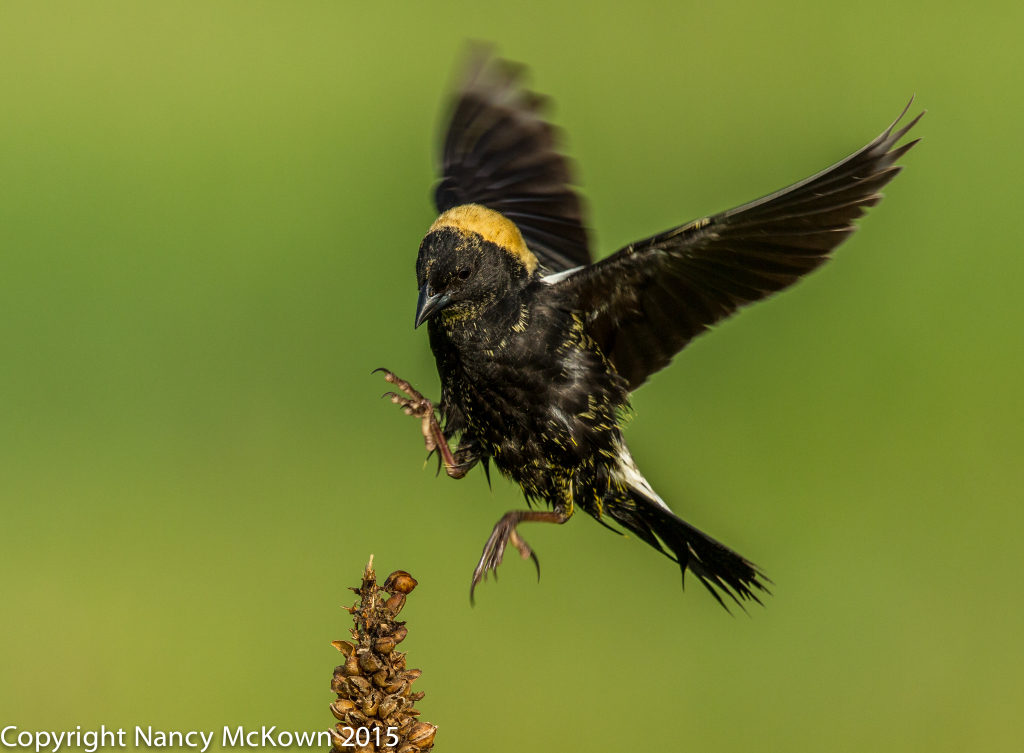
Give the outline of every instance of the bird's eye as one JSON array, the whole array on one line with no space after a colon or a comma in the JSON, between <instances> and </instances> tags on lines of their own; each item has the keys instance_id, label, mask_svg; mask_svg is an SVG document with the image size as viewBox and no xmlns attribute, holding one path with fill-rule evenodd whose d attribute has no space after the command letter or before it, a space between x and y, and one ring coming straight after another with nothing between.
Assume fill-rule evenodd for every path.
<instances>
[{"instance_id":1,"label":"bird's eye","mask_svg":"<svg viewBox=\"0 0 1024 753\"><path fill-rule=\"evenodd\" d=\"M471 275L472 271L470 267L464 267L459 271L458 276L461 281L465 281L469 279Z\"/></svg>"}]
</instances>

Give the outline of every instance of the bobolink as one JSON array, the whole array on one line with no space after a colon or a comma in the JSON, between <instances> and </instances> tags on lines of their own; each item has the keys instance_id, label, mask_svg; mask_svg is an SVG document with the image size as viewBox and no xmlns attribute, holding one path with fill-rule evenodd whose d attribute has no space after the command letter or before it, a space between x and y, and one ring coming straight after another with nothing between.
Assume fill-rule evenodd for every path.
<instances>
[{"instance_id":1,"label":"bobolink","mask_svg":"<svg viewBox=\"0 0 1024 753\"><path fill-rule=\"evenodd\" d=\"M521 522L565 523L578 507L601 522L614 521L677 562L684 573L689 569L722 605L720 590L738 603L765 589L766 576L751 562L679 518L644 479L625 444L620 427L631 394L696 336L742 307L784 289L821 264L857 227L851 223L882 198L878 191L902 170L893 164L917 142L895 146L924 113L896 132L894 128L909 108L876 139L846 159L804 181L737 208L697 220L631 244L597 263L592 262L583 204L573 189L570 163L558 150L556 130L543 118L546 100L523 87L523 68L478 51L471 58L464 81L453 100L447 132L441 148L442 177L434 195L439 215L420 245L416 267L419 294L414 326L426 322L443 389L438 407L388 370L383 372L406 395L385 395L420 420L428 451L437 451L448 475L459 479L480 462L489 476L489 462L521 486L531 510L508 512L495 526L472 577L471 590L499 565L510 541L525 559L537 556L516 529ZM551 511L531 509L542 501ZM460 437L453 453L448 440Z\"/></svg>"}]
</instances>

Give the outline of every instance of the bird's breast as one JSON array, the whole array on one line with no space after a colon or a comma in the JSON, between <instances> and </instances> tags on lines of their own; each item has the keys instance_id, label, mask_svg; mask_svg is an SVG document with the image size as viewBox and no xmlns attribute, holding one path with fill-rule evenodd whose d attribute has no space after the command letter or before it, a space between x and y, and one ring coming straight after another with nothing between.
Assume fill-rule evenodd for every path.
<instances>
[{"instance_id":1,"label":"bird's breast","mask_svg":"<svg viewBox=\"0 0 1024 753\"><path fill-rule=\"evenodd\" d=\"M501 469L514 477L524 468L549 470L573 468L592 461L595 456L611 453L618 433L618 413L629 396L616 385L616 378L602 355L588 338L579 319L557 311L555 315L529 317L522 328L509 327L487 341L461 342L439 331L437 341L432 340L445 393L444 398L460 410L466 425Z\"/></svg>"}]
</instances>

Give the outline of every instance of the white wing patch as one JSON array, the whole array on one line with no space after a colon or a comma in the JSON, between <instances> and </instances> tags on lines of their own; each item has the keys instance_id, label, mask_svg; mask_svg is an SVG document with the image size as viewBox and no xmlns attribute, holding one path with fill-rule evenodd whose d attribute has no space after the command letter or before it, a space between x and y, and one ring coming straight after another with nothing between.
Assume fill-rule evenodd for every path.
<instances>
[{"instance_id":1,"label":"white wing patch","mask_svg":"<svg viewBox=\"0 0 1024 753\"><path fill-rule=\"evenodd\" d=\"M557 283L578 271L584 268L582 265L574 268L553 274L541 277L539 281L546 284L552 285Z\"/></svg>"},{"instance_id":2,"label":"white wing patch","mask_svg":"<svg viewBox=\"0 0 1024 753\"><path fill-rule=\"evenodd\" d=\"M638 491L667 510L672 511L640 473L628 449L624 443L620 443L618 447L618 470L624 483Z\"/></svg>"}]
</instances>

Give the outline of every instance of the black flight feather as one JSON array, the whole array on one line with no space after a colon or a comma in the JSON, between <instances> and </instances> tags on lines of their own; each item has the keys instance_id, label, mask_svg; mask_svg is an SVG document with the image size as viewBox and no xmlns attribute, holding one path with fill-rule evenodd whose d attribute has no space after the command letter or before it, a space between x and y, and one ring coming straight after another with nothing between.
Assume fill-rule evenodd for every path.
<instances>
[{"instance_id":1,"label":"black flight feather","mask_svg":"<svg viewBox=\"0 0 1024 753\"><path fill-rule=\"evenodd\" d=\"M440 212L465 204L478 204L502 213L516 224L528 246L543 267L555 273L591 262L583 201L571 187L574 172L570 161L558 151L560 132L544 119L548 100L524 88L525 67L492 57L488 47L472 47L463 82L452 102L441 155L441 180L435 190L435 204Z\"/></svg>"},{"instance_id":2,"label":"black flight feather","mask_svg":"<svg viewBox=\"0 0 1024 753\"><path fill-rule=\"evenodd\" d=\"M849 157L810 178L743 206L666 231L628 247L555 283L574 309L586 312L588 330L632 391L661 369L696 336L744 306L786 288L830 258L829 254L858 228L852 222L883 198L878 191L903 169L893 164L918 141L894 146L922 116L923 112L897 132L893 129L909 108L909 102L900 117L876 139Z\"/></svg>"}]
</instances>

